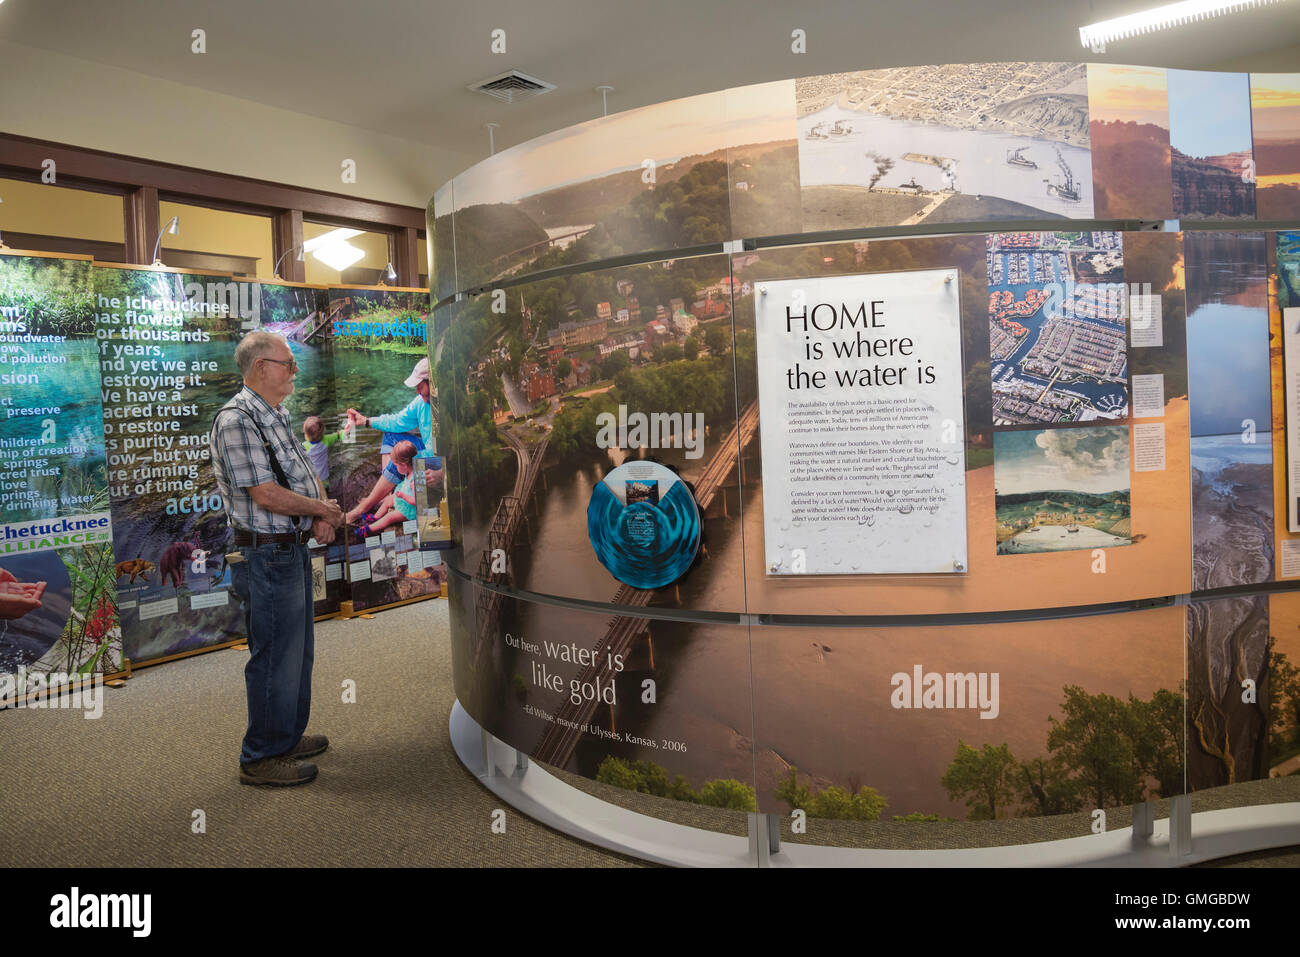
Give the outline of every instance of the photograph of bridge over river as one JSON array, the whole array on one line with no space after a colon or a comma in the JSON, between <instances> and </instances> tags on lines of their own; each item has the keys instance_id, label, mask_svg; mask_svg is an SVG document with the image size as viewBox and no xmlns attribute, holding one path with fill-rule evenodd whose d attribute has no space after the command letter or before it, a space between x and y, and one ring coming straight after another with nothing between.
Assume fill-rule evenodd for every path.
<instances>
[{"instance_id":1,"label":"photograph of bridge over river","mask_svg":"<svg viewBox=\"0 0 1300 957\"><path fill-rule=\"evenodd\" d=\"M724 255L605 270L530 283L507 290L499 313L490 294L456 306L436 367L441 409L440 440L446 447L461 567L479 581L613 606L611 612L585 612L511 598L452 579L451 588L460 619L457 694L470 712L497 735L543 760L594 777L620 774L618 761L640 755L677 775L690 752L701 767L725 767L717 777L735 779L752 763L741 723L729 731L673 738L673 746L640 744L628 734L650 740L645 724L664 711L687 723L710 707L708 697L724 685L742 685L731 698L742 708L748 700L747 679L695 671L690 665L699 649L724 645L747 648L746 628L646 620L636 614L641 608L742 613L744 604L739 465L758 432L753 336L733 334L731 265ZM641 589L620 583L602 566L587 534L587 511L593 490L612 469L631 459L652 459L672 469L690 486L702 517L700 557L681 579L659 589ZM715 784L709 792L738 801L732 784ZM655 682L655 700L645 700L645 679ZM571 701L570 683L577 680L580 694Z\"/></svg>"},{"instance_id":2,"label":"photograph of bridge over river","mask_svg":"<svg viewBox=\"0 0 1300 957\"><path fill-rule=\"evenodd\" d=\"M440 393L458 397L448 435L460 519L459 532L466 569L492 579L492 552L498 548L509 556L507 580L521 589L636 607L652 602L679 607L736 612L745 608L739 551L726 546L739 536L738 457L752 440L757 418L753 373L739 377L740 402L732 352L751 358L753 335L733 339L731 278L727 256L711 256L592 272L528 284L506 291L503 314L492 311L494 296L481 296L456 313L438 368ZM680 582L654 592L623 587L600 563L587 534L587 510L593 489L611 469L635 457L653 459L673 469L691 486L703 519L701 557Z\"/></svg>"},{"instance_id":3,"label":"photograph of bridge over river","mask_svg":"<svg viewBox=\"0 0 1300 957\"><path fill-rule=\"evenodd\" d=\"M1093 186L1086 68L1083 64L1015 62L992 64L909 67L805 77L796 80L799 158L805 230L991 220L1092 218Z\"/></svg>"}]
</instances>

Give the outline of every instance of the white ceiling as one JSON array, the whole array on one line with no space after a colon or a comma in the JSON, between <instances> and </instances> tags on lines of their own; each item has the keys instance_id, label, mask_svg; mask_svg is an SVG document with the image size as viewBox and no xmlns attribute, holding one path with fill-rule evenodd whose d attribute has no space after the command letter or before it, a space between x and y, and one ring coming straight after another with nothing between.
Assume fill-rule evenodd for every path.
<instances>
[{"instance_id":1,"label":"white ceiling","mask_svg":"<svg viewBox=\"0 0 1300 957\"><path fill-rule=\"evenodd\" d=\"M1154 5L1158 0L800 0L498 0L456 3L418 0L0 0L0 38L439 147L429 182L442 183L487 155L487 122L497 122L496 149L600 115L599 83L611 84L610 112L722 88L802 75L899 65L1017 60L1090 60L1202 69L1250 69L1259 72L1300 72L1300 0L1285 2L1112 45L1105 55L1090 54L1078 45L1078 26ZM513 67L558 85L555 93L509 106L468 91L466 85ZM791 53L791 32L798 27L807 33L807 54ZM207 54L191 53L191 30L206 30ZM506 30L507 53L490 52L491 30Z\"/></svg>"}]
</instances>

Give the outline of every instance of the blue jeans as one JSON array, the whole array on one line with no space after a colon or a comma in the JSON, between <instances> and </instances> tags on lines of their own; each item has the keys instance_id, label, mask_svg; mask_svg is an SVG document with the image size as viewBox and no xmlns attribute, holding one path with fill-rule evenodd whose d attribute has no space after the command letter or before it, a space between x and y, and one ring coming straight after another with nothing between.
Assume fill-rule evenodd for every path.
<instances>
[{"instance_id":1,"label":"blue jeans","mask_svg":"<svg viewBox=\"0 0 1300 957\"><path fill-rule=\"evenodd\" d=\"M266 545L242 549L246 560L232 565L232 589L244 603L246 629L251 655L245 670L249 721L240 756L241 765L288 752L299 742L306 728L310 712L311 680L314 657L313 591L309 552L305 545Z\"/></svg>"}]
</instances>

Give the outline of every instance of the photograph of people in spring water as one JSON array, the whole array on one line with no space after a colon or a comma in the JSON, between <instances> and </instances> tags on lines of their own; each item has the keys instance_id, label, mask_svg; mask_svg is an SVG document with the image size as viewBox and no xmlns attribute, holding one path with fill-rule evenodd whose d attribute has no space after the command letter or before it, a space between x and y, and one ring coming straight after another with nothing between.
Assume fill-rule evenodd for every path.
<instances>
[{"instance_id":1,"label":"photograph of people in spring water","mask_svg":"<svg viewBox=\"0 0 1300 957\"><path fill-rule=\"evenodd\" d=\"M430 304L426 291L382 288L331 288L327 329L333 345L335 407L317 414L322 424L317 438L305 434L309 455L329 460L329 491L346 511L346 539L340 539L340 559L350 567L365 562L370 567L351 577L350 595L356 611L439 593L446 573L439 557L431 559L427 545L445 544L445 538L421 534L421 519L442 511L445 463L436 448L438 405L428 340Z\"/></svg>"}]
</instances>

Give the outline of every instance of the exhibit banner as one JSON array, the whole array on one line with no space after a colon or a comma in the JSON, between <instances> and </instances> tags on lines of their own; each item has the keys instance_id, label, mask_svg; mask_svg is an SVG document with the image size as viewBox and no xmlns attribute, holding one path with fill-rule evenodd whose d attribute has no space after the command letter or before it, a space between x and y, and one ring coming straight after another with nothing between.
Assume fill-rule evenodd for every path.
<instances>
[{"instance_id":1,"label":"exhibit banner","mask_svg":"<svg viewBox=\"0 0 1300 957\"><path fill-rule=\"evenodd\" d=\"M243 385L232 358L239 337L258 327L261 307L256 284L235 282L229 275L156 268L97 265L94 270L95 330L98 343L114 547L125 657L136 663L208 647L243 635L242 607L229 591L231 575L225 557L230 534L223 502L216 485L209 453L209 430L216 413Z\"/></svg>"},{"instance_id":2,"label":"exhibit banner","mask_svg":"<svg viewBox=\"0 0 1300 957\"><path fill-rule=\"evenodd\" d=\"M916 847L940 840L948 847L1084 836L1097 826L1099 812L1184 793L1184 607L1161 608L1051 620L902 627L769 627L752 638L754 770L759 810L789 819L796 808L805 811L809 843L841 843L841 834L817 832L819 818L878 822L857 832L870 846ZM720 702L710 716L722 724L743 719ZM1220 684L1232 685L1230 666ZM979 829L952 821L983 822ZM670 737L675 728L656 729Z\"/></svg>"},{"instance_id":3,"label":"exhibit banner","mask_svg":"<svg viewBox=\"0 0 1300 957\"><path fill-rule=\"evenodd\" d=\"M1251 74L1249 78L1254 165L1249 171L1256 184L1257 218L1262 221L1297 221L1300 217L1300 73L1284 74Z\"/></svg>"},{"instance_id":4,"label":"exhibit banner","mask_svg":"<svg viewBox=\"0 0 1300 957\"><path fill-rule=\"evenodd\" d=\"M1082 64L1042 62L1007 62L893 68L805 77L795 80L799 165L805 232L842 228L1048 218L1090 219L1094 214L1087 68Z\"/></svg>"},{"instance_id":5,"label":"exhibit banner","mask_svg":"<svg viewBox=\"0 0 1300 957\"><path fill-rule=\"evenodd\" d=\"M73 675L117 672L122 666L122 642L118 616L99 385L99 352L95 338L95 309L89 258L58 258L40 254L0 254L0 584L0 686L22 693L24 673Z\"/></svg>"},{"instance_id":6,"label":"exhibit banner","mask_svg":"<svg viewBox=\"0 0 1300 957\"><path fill-rule=\"evenodd\" d=\"M1087 65L1088 98L1096 219L1129 218L1172 219L1172 182L1168 85L1164 68L1092 63Z\"/></svg>"},{"instance_id":7,"label":"exhibit banner","mask_svg":"<svg viewBox=\"0 0 1300 957\"><path fill-rule=\"evenodd\" d=\"M937 269L894 273L782 280L758 284L755 301L761 434L764 478L764 543L768 575L828 575L963 572L967 566L962 342L957 269Z\"/></svg>"},{"instance_id":8,"label":"exhibit banner","mask_svg":"<svg viewBox=\"0 0 1300 957\"><path fill-rule=\"evenodd\" d=\"M427 343L431 301L427 290L382 287L330 288L326 334L332 339L334 406L325 416L340 429L339 441L332 445L329 490L348 515L340 550L354 611L439 594L446 573L439 553L427 547L449 544L444 500L444 463L436 447L437 396Z\"/></svg>"},{"instance_id":9,"label":"exhibit banner","mask_svg":"<svg viewBox=\"0 0 1300 957\"><path fill-rule=\"evenodd\" d=\"M606 784L647 795L709 807L746 811L758 810L754 786L755 756L750 735L754 700L751 692L749 628L732 623L673 620L605 613L519 599L459 579L453 590L455 689L462 706L485 730L539 762ZM654 814L653 801L642 812Z\"/></svg>"},{"instance_id":10,"label":"exhibit banner","mask_svg":"<svg viewBox=\"0 0 1300 957\"><path fill-rule=\"evenodd\" d=\"M321 482L330 494L331 468L346 419L335 403L333 340L329 337L328 294L326 287L281 282L251 284L250 300L260 303L260 329L285 337L298 365L294 391L283 401L293 430ZM314 614L318 617L337 613L341 602L349 598L348 583L343 573L346 547L341 531L329 545L309 541L313 574Z\"/></svg>"},{"instance_id":11,"label":"exhibit banner","mask_svg":"<svg viewBox=\"0 0 1300 957\"><path fill-rule=\"evenodd\" d=\"M1300 532L1300 232L1278 232L1276 236L1276 264L1277 306L1281 319L1284 368L1283 389L1285 417L1287 532ZM1296 574L1295 568L1288 568L1283 576Z\"/></svg>"},{"instance_id":12,"label":"exhibit banner","mask_svg":"<svg viewBox=\"0 0 1300 957\"><path fill-rule=\"evenodd\" d=\"M1215 589L1262 583L1274 579L1274 523L1272 409L1266 243L1265 233L1190 232L1184 234L1184 270L1186 278L1187 337L1193 548L1193 589ZM1245 607L1226 602L1224 609ZM1193 616L1193 626L1203 619Z\"/></svg>"},{"instance_id":13,"label":"exhibit banner","mask_svg":"<svg viewBox=\"0 0 1300 957\"><path fill-rule=\"evenodd\" d=\"M1249 74L1167 70L1167 82L1174 214L1180 219L1193 220L1254 219L1256 214L1256 171L1252 135Z\"/></svg>"},{"instance_id":14,"label":"exhibit banner","mask_svg":"<svg viewBox=\"0 0 1300 957\"><path fill-rule=\"evenodd\" d=\"M739 476L742 455L758 446L752 334L732 336L732 271L727 255L710 255L554 277L466 301L455 315L448 346L440 354L441 385L459 401L442 406L449 418L457 532L467 572L484 581L590 601L637 606L663 601L694 610L741 612L745 606ZM655 534L638 543L606 541L598 521L594 540L590 522L594 497L612 472L625 464L650 460L677 478L670 498L634 510L656 509ZM614 550L637 563L662 546L674 557L647 575L619 579L606 561ZM671 489L665 475L655 490L664 497ZM699 520L683 506L693 497Z\"/></svg>"}]
</instances>

